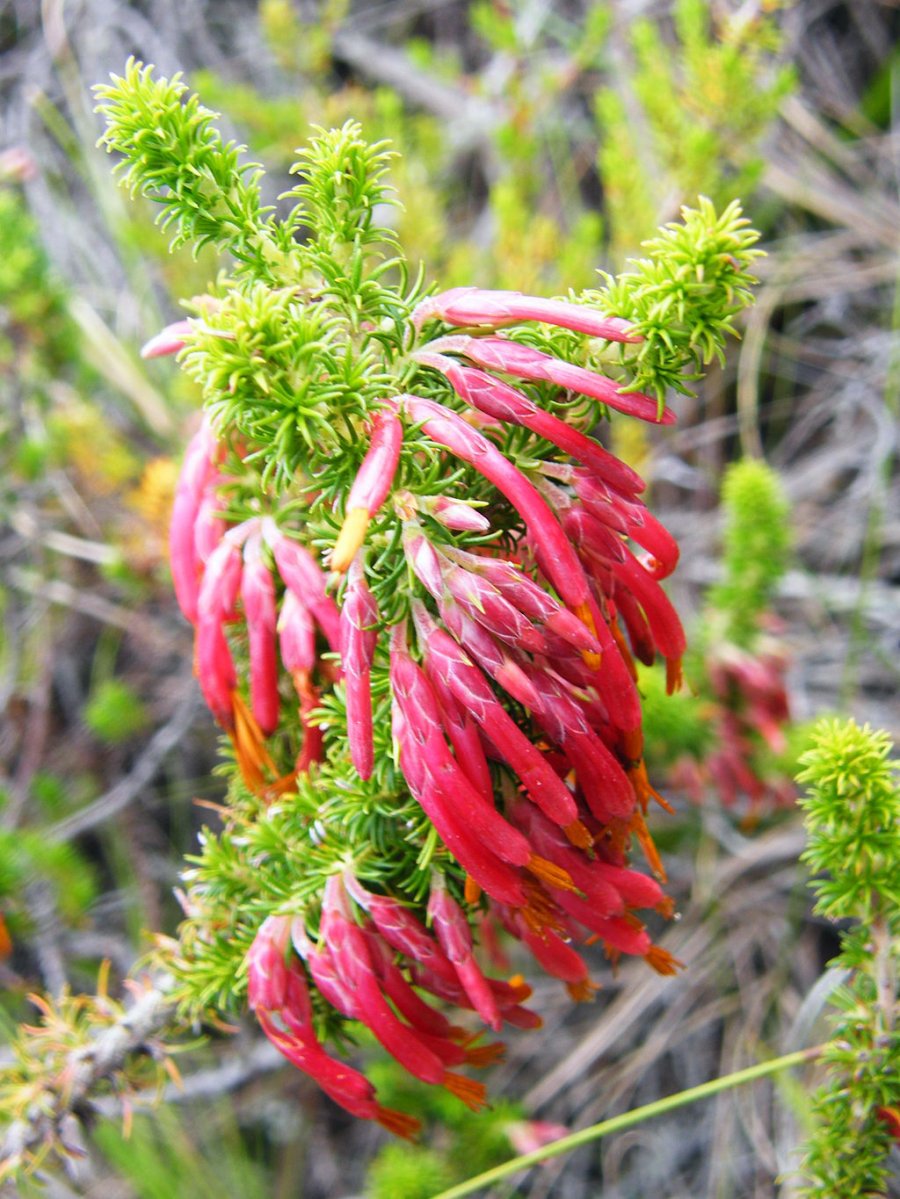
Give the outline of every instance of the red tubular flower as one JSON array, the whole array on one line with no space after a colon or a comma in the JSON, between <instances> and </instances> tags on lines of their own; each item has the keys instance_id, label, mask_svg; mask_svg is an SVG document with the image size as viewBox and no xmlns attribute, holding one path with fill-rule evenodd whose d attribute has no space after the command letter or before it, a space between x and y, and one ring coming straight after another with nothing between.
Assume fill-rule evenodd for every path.
<instances>
[{"instance_id":1,"label":"red tubular flower","mask_svg":"<svg viewBox=\"0 0 900 1199\"><path fill-rule=\"evenodd\" d=\"M307 672L298 670L294 674L294 683L299 699L299 714L303 735L302 747L295 766L296 774L302 774L308 771L313 763L322 761L324 757L324 735L322 729L313 722L314 714L319 707L320 699L319 691L312 683Z\"/></svg>"},{"instance_id":2,"label":"red tubular flower","mask_svg":"<svg viewBox=\"0 0 900 1199\"><path fill-rule=\"evenodd\" d=\"M521 1029L536 1029L542 1027L542 1020L538 1014L522 1006L522 1001L531 995L531 989L524 982L516 985L495 979L487 980L504 1022ZM410 971L415 985L431 994L464 1010L477 1010L454 973L454 981L449 981L424 966L414 965Z\"/></svg>"},{"instance_id":3,"label":"red tubular flower","mask_svg":"<svg viewBox=\"0 0 900 1199\"><path fill-rule=\"evenodd\" d=\"M496 698L481 672L446 632L440 629L421 604L413 604L413 615L429 673L441 679L460 704L489 734L492 742L507 763L518 775L532 800L557 824L567 826L576 821L578 813L574 797L537 748L518 727Z\"/></svg>"},{"instance_id":4,"label":"red tubular flower","mask_svg":"<svg viewBox=\"0 0 900 1199\"><path fill-rule=\"evenodd\" d=\"M469 780L486 801L494 804L494 788L487 759L477 725L466 710L462 707L451 690L440 677L426 669L426 673L439 705L442 723L453 747L457 761Z\"/></svg>"},{"instance_id":5,"label":"red tubular flower","mask_svg":"<svg viewBox=\"0 0 900 1199\"><path fill-rule=\"evenodd\" d=\"M196 670L204 697L219 724L230 732L234 725L234 692L236 685L236 673L230 649L223 630L224 623L233 617L242 576L243 567L238 530L232 530L218 545L208 561L198 596L196 651Z\"/></svg>"},{"instance_id":6,"label":"red tubular flower","mask_svg":"<svg viewBox=\"0 0 900 1199\"><path fill-rule=\"evenodd\" d=\"M389 493L398 464L403 436L402 424L394 412L384 409L372 416L370 445L348 495L345 507L346 516L331 556L331 568L339 573L345 571L363 542L369 522Z\"/></svg>"},{"instance_id":7,"label":"red tubular flower","mask_svg":"<svg viewBox=\"0 0 900 1199\"><path fill-rule=\"evenodd\" d=\"M413 1076L433 1085L443 1085L477 1111L485 1102L483 1085L447 1071L441 1059L412 1028L402 1022L391 1009L381 992L363 931L349 918L343 884L338 876L332 876L326 885L321 924L322 932L335 965L353 995L356 1008L355 1015L367 1025L382 1044Z\"/></svg>"},{"instance_id":8,"label":"red tubular flower","mask_svg":"<svg viewBox=\"0 0 900 1199\"><path fill-rule=\"evenodd\" d=\"M371 686L370 679L377 639L378 607L366 583L362 564L357 556L351 564L340 617L340 643L341 661L346 690L347 724L351 758L357 771L364 780L369 778L374 767Z\"/></svg>"},{"instance_id":9,"label":"red tubular flower","mask_svg":"<svg viewBox=\"0 0 900 1199\"><path fill-rule=\"evenodd\" d=\"M305 979L295 960L286 965L285 954L292 924L288 917L268 917L259 930L247 958L249 1006L254 1010L266 1036L290 1062L313 1079L338 1104L357 1117L375 1120L397 1135L409 1138L418 1133L419 1121L378 1104L374 1087L361 1073L329 1056L316 1039L312 1026L312 1011ZM286 1028L277 1026L275 1016L282 1020Z\"/></svg>"},{"instance_id":10,"label":"red tubular flower","mask_svg":"<svg viewBox=\"0 0 900 1199\"><path fill-rule=\"evenodd\" d=\"M621 765L593 729L577 701L560 680L547 672L533 668L528 672L542 699L542 706L535 714L536 721L568 757L576 771L579 782L591 812L603 824L615 818L628 818L635 809L636 797L630 781Z\"/></svg>"},{"instance_id":11,"label":"red tubular flower","mask_svg":"<svg viewBox=\"0 0 900 1199\"><path fill-rule=\"evenodd\" d=\"M514 699L528 709L537 709L540 705L540 698L521 666L514 658L509 648L498 642L485 627L467 616L456 603L448 597L437 605L441 618L454 637L502 688Z\"/></svg>"},{"instance_id":12,"label":"red tubular flower","mask_svg":"<svg viewBox=\"0 0 900 1199\"><path fill-rule=\"evenodd\" d=\"M586 963L575 949L550 929L544 929L539 933L535 931L516 913L508 913L510 931L527 946L541 967L549 974L565 983L571 998L577 1002L591 1001L597 988L591 981Z\"/></svg>"},{"instance_id":13,"label":"red tubular flower","mask_svg":"<svg viewBox=\"0 0 900 1199\"><path fill-rule=\"evenodd\" d=\"M482 854L493 856L513 866L525 867L531 864L532 855L527 840L516 830L474 789L451 754L444 738L437 701L425 675L395 639L391 652L391 686L405 729L401 750L401 767L409 782L426 795L430 806L447 807L443 822L448 828L460 821L475 844L480 845Z\"/></svg>"},{"instance_id":14,"label":"red tubular flower","mask_svg":"<svg viewBox=\"0 0 900 1199\"><path fill-rule=\"evenodd\" d=\"M433 875L428 910L437 937L447 957L453 965L460 983L481 1017L494 1031L500 1031L502 1023L499 1006L489 983L475 961L470 928L461 910L447 891L440 876Z\"/></svg>"},{"instance_id":15,"label":"red tubular flower","mask_svg":"<svg viewBox=\"0 0 900 1199\"><path fill-rule=\"evenodd\" d=\"M668 669L667 690L673 690L673 679L680 676L680 661L686 649L686 638L679 618L673 606L656 580L648 574L632 554L627 552L624 561L613 565L611 569L618 588L623 587L632 593L643 609L656 647L667 662Z\"/></svg>"},{"instance_id":16,"label":"red tubular flower","mask_svg":"<svg viewBox=\"0 0 900 1199\"><path fill-rule=\"evenodd\" d=\"M417 305L412 317L415 328L420 329L426 320L439 320L455 326L478 325L494 328L526 321L539 321L607 340L621 342L640 342L642 338L624 319L603 314L592 308L564 301L529 296L515 291L486 290L474 287L458 287L427 298Z\"/></svg>"},{"instance_id":17,"label":"red tubular flower","mask_svg":"<svg viewBox=\"0 0 900 1199\"><path fill-rule=\"evenodd\" d=\"M244 562L241 590L249 642L251 709L263 734L269 736L277 728L280 703L278 689L276 643L276 605L274 585L271 573L262 558L261 535L257 532L247 539L244 549Z\"/></svg>"},{"instance_id":18,"label":"red tubular flower","mask_svg":"<svg viewBox=\"0 0 900 1199\"><path fill-rule=\"evenodd\" d=\"M661 411L655 398L641 393L624 391L611 379L505 337L471 337L460 335L451 335L431 342L426 352L459 353L481 367L512 375L532 382L551 382L562 388L592 397L621 412L652 423L673 424L677 418L670 409L663 407Z\"/></svg>"},{"instance_id":19,"label":"red tubular flower","mask_svg":"<svg viewBox=\"0 0 900 1199\"><path fill-rule=\"evenodd\" d=\"M465 1039L467 1035L464 1030L451 1024L445 1015L422 1000L395 962L390 946L381 936L374 924L370 922L364 929L371 958L385 993L405 1020L419 1032L441 1038L460 1041Z\"/></svg>"},{"instance_id":20,"label":"red tubular flower","mask_svg":"<svg viewBox=\"0 0 900 1199\"><path fill-rule=\"evenodd\" d=\"M520 872L503 861L475 836L464 820L453 809L453 791L440 791L428 776L423 764L417 757L416 737L408 731L407 723L397 707L393 715L394 736L400 748L400 764L410 792L423 809L444 843L469 876L487 893L515 907L527 905L528 898Z\"/></svg>"},{"instance_id":21,"label":"red tubular flower","mask_svg":"<svg viewBox=\"0 0 900 1199\"><path fill-rule=\"evenodd\" d=\"M595 857L591 858L578 851L560 834L560 830L552 823L533 805L515 799L507 808L510 819L528 836L529 840L542 855L566 870L578 889L600 915L612 915L622 913L624 905L622 895L599 867L601 863Z\"/></svg>"}]
</instances>

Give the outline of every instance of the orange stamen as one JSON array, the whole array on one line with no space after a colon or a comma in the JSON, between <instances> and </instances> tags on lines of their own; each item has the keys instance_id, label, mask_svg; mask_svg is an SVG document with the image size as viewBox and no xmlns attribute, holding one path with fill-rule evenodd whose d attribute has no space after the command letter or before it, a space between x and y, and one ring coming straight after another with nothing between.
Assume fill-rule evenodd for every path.
<instances>
[{"instance_id":1,"label":"orange stamen","mask_svg":"<svg viewBox=\"0 0 900 1199\"><path fill-rule=\"evenodd\" d=\"M379 1104L376 1108L376 1120L380 1125L393 1134L407 1140L414 1140L421 1131L421 1123L418 1119L396 1110L384 1107Z\"/></svg>"},{"instance_id":2,"label":"orange stamen","mask_svg":"<svg viewBox=\"0 0 900 1199\"><path fill-rule=\"evenodd\" d=\"M547 884L556 888L569 891L577 891L578 889L565 869L546 859L535 854L531 854L526 867L530 872Z\"/></svg>"},{"instance_id":3,"label":"orange stamen","mask_svg":"<svg viewBox=\"0 0 900 1199\"><path fill-rule=\"evenodd\" d=\"M647 861L656 877L663 883L667 882L667 877L664 866L641 813L635 810L631 823L631 830L637 838Z\"/></svg>"},{"instance_id":4,"label":"orange stamen","mask_svg":"<svg viewBox=\"0 0 900 1199\"><path fill-rule=\"evenodd\" d=\"M682 662L680 657L666 659L666 692L668 696L681 688L683 681Z\"/></svg>"},{"instance_id":5,"label":"orange stamen","mask_svg":"<svg viewBox=\"0 0 900 1199\"><path fill-rule=\"evenodd\" d=\"M653 798L667 813L674 814L674 809L656 790L650 783L647 775L645 763L641 761L635 765L628 768L627 772L633 788L643 811L646 812L649 799Z\"/></svg>"},{"instance_id":6,"label":"orange stamen","mask_svg":"<svg viewBox=\"0 0 900 1199\"><path fill-rule=\"evenodd\" d=\"M583 850L588 851L593 847L593 839L591 833L581 821L577 820L563 827L563 831L570 843Z\"/></svg>"},{"instance_id":7,"label":"orange stamen","mask_svg":"<svg viewBox=\"0 0 900 1199\"><path fill-rule=\"evenodd\" d=\"M487 1105L486 1089L483 1084L467 1077L445 1070L441 1084L473 1111L478 1111Z\"/></svg>"},{"instance_id":8,"label":"orange stamen","mask_svg":"<svg viewBox=\"0 0 900 1199\"><path fill-rule=\"evenodd\" d=\"M680 969L684 967L684 963L675 958L670 952L659 946L652 946L644 956L644 960L660 975L669 976L674 975Z\"/></svg>"},{"instance_id":9,"label":"orange stamen","mask_svg":"<svg viewBox=\"0 0 900 1199\"><path fill-rule=\"evenodd\" d=\"M641 761L643 752L643 735L641 727L623 732L622 737L622 750L628 762L637 763Z\"/></svg>"},{"instance_id":10,"label":"orange stamen","mask_svg":"<svg viewBox=\"0 0 900 1199\"><path fill-rule=\"evenodd\" d=\"M248 787L254 794L261 795L266 786L264 773L277 774L275 764L265 746L265 738L254 716L240 694L235 691L232 696L234 727L230 735L239 767L243 778Z\"/></svg>"},{"instance_id":11,"label":"orange stamen","mask_svg":"<svg viewBox=\"0 0 900 1199\"><path fill-rule=\"evenodd\" d=\"M521 909L522 917L532 931L541 934L547 929L557 932L563 932L564 928L558 910L545 896L536 892L531 894L528 905Z\"/></svg>"},{"instance_id":12,"label":"orange stamen","mask_svg":"<svg viewBox=\"0 0 900 1199\"><path fill-rule=\"evenodd\" d=\"M593 1001L595 993L600 989L599 985L592 982L586 978L574 983L567 983L566 988L571 998L575 1002L589 1002Z\"/></svg>"},{"instance_id":13,"label":"orange stamen","mask_svg":"<svg viewBox=\"0 0 900 1199\"><path fill-rule=\"evenodd\" d=\"M503 1042L494 1042L484 1045L467 1048L465 1058L466 1063L476 1068L484 1068L494 1065L502 1059L505 1053L506 1047Z\"/></svg>"},{"instance_id":14,"label":"orange stamen","mask_svg":"<svg viewBox=\"0 0 900 1199\"><path fill-rule=\"evenodd\" d=\"M597 639L597 629L590 606L586 602L576 606L573 612ZM599 670L602 662L601 655L593 651L583 650L581 655L586 665L593 670Z\"/></svg>"},{"instance_id":15,"label":"orange stamen","mask_svg":"<svg viewBox=\"0 0 900 1199\"><path fill-rule=\"evenodd\" d=\"M470 905L474 905L478 903L481 897L482 890L479 884L467 874L465 878L464 891L464 898L466 903Z\"/></svg>"},{"instance_id":16,"label":"orange stamen","mask_svg":"<svg viewBox=\"0 0 900 1199\"><path fill-rule=\"evenodd\" d=\"M613 617L609 626L613 638L621 656L634 682L637 682L638 676L637 668L632 654L619 625L616 617Z\"/></svg>"},{"instance_id":17,"label":"orange stamen","mask_svg":"<svg viewBox=\"0 0 900 1199\"><path fill-rule=\"evenodd\" d=\"M370 512L365 508L353 508L347 513L331 556L330 566L333 571L342 573L347 570L364 540L370 519Z\"/></svg>"}]
</instances>

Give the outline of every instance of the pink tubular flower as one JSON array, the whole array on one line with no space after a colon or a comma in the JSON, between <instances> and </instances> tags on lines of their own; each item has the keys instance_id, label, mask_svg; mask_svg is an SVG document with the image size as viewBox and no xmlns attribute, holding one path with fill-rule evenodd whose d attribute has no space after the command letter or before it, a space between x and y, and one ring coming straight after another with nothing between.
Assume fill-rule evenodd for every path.
<instances>
[{"instance_id":1,"label":"pink tubular flower","mask_svg":"<svg viewBox=\"0 0 900 1199\"><path fill-rule=\"evenodd\" d=\"M628 322L614 316L607 316L589 307L565 301L528 296L514 291L485 290L474 287L458 287L420 301L413 313L413 323L419 330L426 320L436 319L455 326L477 325L495 328L526 321L539 321L604 339L620 342L640 342L642 338L632 332Z\"/></svg>"},{"instance_id":2,"label":"pink tubular flower","mask_svg":"<svg viewBox=\"0 0 900 1199\"><path fill-rule=\"evenodd\" d=\"M204 697L219 724L229 732L233 726L236 673L232 656L223 628L224 624L233 617L242 577L242 559L238 539L228 536L222 540L210 556L199 592L196 647L196 670Z\"/></svg>"},{"instance_id":3,"label":"pink tubular flower","mask_svg":"<svg viewBox=\"0 0 900 1199\"><path fill-rule=\"evenodd\" d=\"M313 669L316 662L315 639L315 628L311 614L294 592L287 589L283 598L277 626L281 659L285 668L295 681L298 673L308 675Z\"/></svg>"},{"instance_id":4,"label":"pink tubular flower","mask_svg":"<svg viewBox=\"0 0 900 1199\"><path fill-rule=\"evenodd\" d=\"M371 686L370 679L376 644L379 615L378 607L366 583L363 567L357 555L350 566L348 581L340 616L340 654L346 690L347 728L352 762L362 779L369 779L374 766Z\"/></svg>"},{"instance_id":5,"label":"pink tubular flower","mask_svg":"<svg viewBox=\"0 0 900 1199\"><path fill-rule=\"evenodd\" d=\"M287 968L285 962L285 954L290 938L290 916L270 916L263 922L247 954L248 1000L250 1010L254 1011L259 1007L276 1010L284 1004L287 988Z\"/></svg>"},{"instance_id":6,"label":"pink tubular flower","mask_svg":"<svg viewBox=\"0 0 900 1199\"><path fill-rule=\"evenodd\" d=\"M269 736L277 728L279 714L278 675L276 648L276 605L274 585L271 573L262 558L261 536L257 530L247 541L244 548L244 563L241 590L249 643L251 710L263 734Z\"/></svg>"},{"instance_id":7,"label":"pink tubular flower","mask_svg":"<svg viewBox=\"0 0 900 1199\"><path fill-rule=\"evenodd\" d=\"M420 643L423 648L428 671L444 683L460 704L489 734L493 743L511 768L518 774L530 797L557 825L568 826L577 819L577 806L572 795L527 736L521 731L496 698L481 672L446 632L440 629L421 604L414 604L413 612Z\"/></svg>"},{"instance_id":8,"label":"pink tubular flower","mask_svg":"<svg viewBox=\"0 0 900 1199\"><path fill-rule=\"evenodd\" d=\"M392 948L451 982L455 977L455 971L439 945L425 927L403 904L389 896L380 895L366 891L354 878L346 878L346 885L354 900L368 912L379 933Z\"/></svg>"},{"instance_id":9,"label":"pink tubular flower","mask_svg":"<svg viewBox=\"0 0 900 1199\"><path fill-rule=\"evenodd\" d=\"M531 540L535 544L542 569L563 600L590 628L592 619L588 606L589 587L577 555L545 502L535 488L513 464L487 439L469 426L455 413L421 397L406 395L397 399L413 420L422 423L424 431L434 441L445 446L458 457L468 462L504 494L525 521Z\"/></svg>"},{"instance_id":10,"label":"pink tubular flower","mask_svg":"<svg viewBox=\"0 0 900 1199\"><path fill-rule=\"evenodd\" d=\"M655 398L641 393L624 391L612 380L593 371L553 357L543 352L505 337L470 337L462 335L451 335L430 343L427 353L460 353L480 367L505 373L533 382L550 382L564 389L589 396L621 412L652 423L673 424L676 418L670 409L663 407L661 412Z\"/></svg>"},{"instance_id":11,"label":"pink tubular flower","mask_svg":"<svg viewBox=\"0 0 900 1199\"><path fill-rule=\"evenodd\" d=\"M170 524L169 543L170 561L176 597L183 614L192 623L196 623L201 563L195 542L195 530L206 489L214 475L221 450L208 420L204 420L187 447L178 481Z\"/></svg>"},{"instance_id":12,"label":"pink tubular flower","mask_svg":"<svg viewBox=\"0 0 900 1199\"><path fill-rule=\"evenodd\" d=\"M203 566L224 535L227 527L223 511L223 504L217 493L215 474L207 484L202 497L194 528L194 548L198 564Z\"/></svg>"},{"instance_id":13,"label":"pink tubular flower","mask_svg":"<svg viewBox=\"0 0 900 1199\"><path fill-rule=\"evenodd\" d=\"M643 490L645 485L639 475L592 439L532 402L519 391L508 384L483 371L468 367L451 358L423 350L416 354L418 360L439 370L445 375L459 396L478 410L501 421L527 428L590 468L599 479L630 495Z\"/></svg>"},{"instance_id":14,"label":"pink tubular flower","mask_svg":"<svg viewBox=\"0 0 900 1199\"><path fill-rule=\"evenodd\" d=\"M410 774L418 780L420 769L424 774L422 786L440 803L449 802L452 806L450 819L461 818L474 840L485 847L484 851L514 866L528 866L532 855L527 840L504 819L471 785L450 753L444 737L437 701L424 673L412 660L396 639L391 650L391 683L394 696L409 734L405 740L406 753L401 753L401 769L411 755L417 759Z\"/></svg>"},{"instance_id":15,"label":"pink tubular flower","mask_svg":"<svg viewBox=\"0 0 900 1199\"><path fill-rule=\"evenodd\" d=\"M441 618L456 639L491 677L514 699L528 709L534 710L540 706L540 699L532 683L510 649L498 642L484 626L470 618L450 597L437 605Z\"/></svg>"},{"instance_id":16,"label":"pink tubular flower","mask_svg":"<svg viewBox=\"0 0 900 1199\"><path fill-rule=\"evenodd\" d=\"M444 548L445 556L465 567L471 572L482 575L511 603L524 615L542 624L579 650L599 655L600 647L596 639L582 622L539 586L519 567L503 559L472 554L448 546ZM523 642L523 648L530 648Z\"/></svg>"},{"instance_id":17,"label":"pink tubular flower","mask_svg":"<svg viewBox=\"0 0 900 1199\"><path fill-rule=\"evenodd\" d=\"M529 1154L569 1135L571 1131L563 1125L541 1121L524 1120L511 1122L505 1126L505 1132L515 1153L519 1155Z\"/></svg>"},{"instance_id":18,"label":"pink tubular flower","mask_svg":"<svg viewBox=\"0 0 900 1199\"><path fill-rule=\"evenodd\" d=\"M490 528L490 523L484 515L465 501L450 499L441 495L414 497L422 509L445 527L454 531L487 532Z\"/></svg>"},{"instance_id":19,"label":"pink tubular flower","mask_svg":"<svg viewBox=\"0 0 900 1199\"><path fill-rule=\"evenodd\" d=\"M175 354L185 347L187 338L192 333L192 327L189 320L183 319L168 325L144 344L140 352L142 359L148 359Z\"/></svg>"},{"instance_id":20,"label":"pink tubular flower","mask_svg":"<svg viewBox=\"0 0 900 1199\"><path fill-rule=\"evenodd\" d=\"M287 537L278 527L272 519L267 517L262 522L263 537L272 551L280 575L289 590L293 591L300 603L312 613L334 651L338 651L340 646L339 613L336 604L326 592L326 578L318 563L310 552L296 541Z\"/></svg>"},{"instance_id":21,"label":"pink tubular flower","mask_svg":"<svg viewBox=\"0 0 900 1199\"><path fill-rule=\"evenodd\" d=\"M370 520L381 506L390 491L399 460L403 436L402 424L394 412L386 409L378 412L372 417L370 445L346 500L344 522L331 556L331 569L341 573L346 570L362 543Z\"/></svg>"},{"instance_id":22,"label":"pink tubular flower","mask_svg":"<svg viewBox=\"0 0 900 1199\"><path fill-rule=\"evenodd\" d=\"M439 555L444 584L449 595L470 617L499 639L519 649L534 653L545 652L547 647L543 635L519 609L503 596L502 592L483 576L468 569L444 555Z\"/></svg>"}]
</instances>

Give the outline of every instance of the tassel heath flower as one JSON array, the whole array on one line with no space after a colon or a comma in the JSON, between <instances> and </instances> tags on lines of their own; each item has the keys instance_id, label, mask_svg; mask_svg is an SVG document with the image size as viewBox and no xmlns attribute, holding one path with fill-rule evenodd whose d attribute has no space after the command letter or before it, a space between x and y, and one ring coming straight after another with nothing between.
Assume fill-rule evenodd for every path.
<instances>
[{"instance_id":1,"label":"tassel heath flower","mask_svg":"<svg viewBox=\"0 0 900 1199\"><path fill-rule=\"evenodd\" d=\"M211 246L228 260L209 293L144 348L147 357L173 355L202 391L206 414L186 453L173 509L170 548L175 597L195 631L195 663L201 689L233 752L221 833L208 830L185 876L185 923L170 966L194 1015L247 998L261 1027L279 1051L348 1111L409 1137L417 1121L381 1105L368 1079L325 1046L350 1042L348 1022L360 1022L415 1077L480 1108L485 1088L469 1076L503 1051L477 1031L540 1027L522 977L495 978L494 930L506 930L520 962L533 959L580 1001L591 997L602 965L595 942L613 963L626 954L665 974L678 966L654 941L644 919L672 914L647 817L655 792L645 770L636 662L665 659L669 689L679 686L685 634L662 585L678 561L676 542L646 508L644 481L596 438L606 419L639 419L664 429L676 419L663 397L700 377L749 301L755 238L735 203L718 215L706 199L663 230L626 274L576 298L544 298L467 286L428 296L380 214L391 202L386 145L368 145L354 121L311 137L277 214L264 203L260 169L220 135L213 115L178 77L166 81L135 61L97 92L121 183L156 204L174 245Z\"/></svg>"},{"instance_id":2,"label":"tassel heath flower","mask_svg":"<svg viewBox=\"0 0 900 1199\"><path fill-rule=\"evenodd\" d=\"M444 847L418 906L395 880L365 873L366 850L350 846L322 880L319 900L265 918L246 959L250 1006L273 1045L347 1110L408 1137L417 1121L381 1106L364 1076L328 1054L321 1043L318 1001L367 1026L385 1049L417 1079L448 1089L474 1110L485 1104L484 1086L459 1070L488 1065L502 1053L502 1043L481 1043L435 1003L476 1015L488 1029L538 1026L540 1018L524 1005L529 988L485 974L474 929L491 919L582 1002L597 990L584 949L599 941L614 962L625 953L666 975L680 965L652 941L639 911L671 915L664 872L644 820L653 791L643 766L641 715L634 660L666 659L669 689L679 686L683 628L660 583L678 563L678 544L644 505L644 480L591 436L598 413L586 400L653 423L671 424L671 411L592 369L514 339L514 327L533 322L622 346L641 344L629 322L565 301L462 288L423 300L411 314L413 346L400 388L386 392L358 429L367 446L354 480L342 495L305 488L320 511L332 504L331 537L309 539L295 522L299 507L270 500L252 517L233 523L228 502L234 460L253 460L244 438L206 419L188 446L173 512L170 559L178 602L196 629L196 665L204 697L234 746L245 784L266 801L284 805L306 777L323 789L336 767L323 706L337 686L343 698L345 759L359 786L399 786ZM149 354L172 352L192 330L179 322L149 343ZM643 848L651 873L628 863L633 840ZM439 492L429 462L457 483ZM387 763L382 722L389 719L393 747ZM527 453L508 451L526 436ZM565 419L567 397L579 416ZM285 770L284 744L294 748Z\"/></svg>"}]
</instances>

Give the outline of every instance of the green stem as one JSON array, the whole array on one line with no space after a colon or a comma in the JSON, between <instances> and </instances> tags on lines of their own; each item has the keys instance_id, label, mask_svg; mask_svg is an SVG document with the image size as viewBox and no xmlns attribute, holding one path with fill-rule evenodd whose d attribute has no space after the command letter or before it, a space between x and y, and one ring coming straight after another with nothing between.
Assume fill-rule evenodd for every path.
<instances>
[{"instance_id":1,"label":"green stem","mask_svg":"<svg viewBox=\"0 0 900 1199\"><path fill-rule=\"evenodd\" d=\"M637 1108L581 1130L533 1152L516 1157L436 1195L432 1199L459 1199L510 1175L565 1153L611 1133L620 1131L643 1121L743 1084L816 1059L822 1054L826 1046L819 1045L770 1060L721 1077Z\"/></svg>"}]
</instances>

